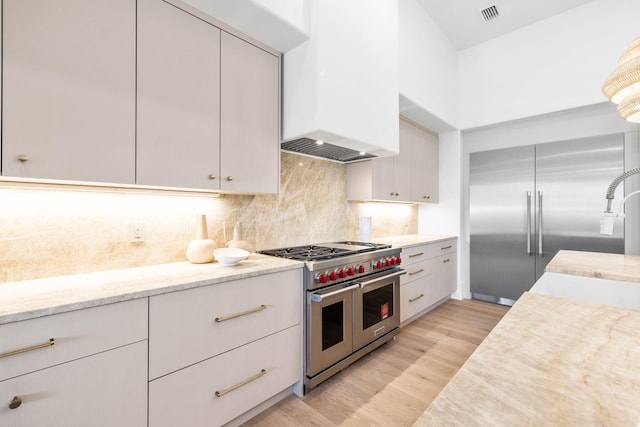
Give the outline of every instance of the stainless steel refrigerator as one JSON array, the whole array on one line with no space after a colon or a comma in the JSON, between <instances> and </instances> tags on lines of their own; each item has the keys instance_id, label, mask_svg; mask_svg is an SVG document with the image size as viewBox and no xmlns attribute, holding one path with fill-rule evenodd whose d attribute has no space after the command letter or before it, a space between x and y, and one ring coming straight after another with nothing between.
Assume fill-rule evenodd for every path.
<instances>
[{"instance_id":1,"label":"stainless steel refrigerator","mask_svg":"<svg viewBox=\"0 0 640 427\"><path fill-rule=\"evenodd\" d=\"M511 305L542 276L547 264L560 249L617 253L624 253L624 233L622 219L614 228L614 236L599 235L599 220L606 206L605 193L610 182L624 170L624 143L622 134L471 153L470 159L470 286L472 298ZM622 189L618 188L615 200L621 200Z\"/></svg>"}]
</instances>

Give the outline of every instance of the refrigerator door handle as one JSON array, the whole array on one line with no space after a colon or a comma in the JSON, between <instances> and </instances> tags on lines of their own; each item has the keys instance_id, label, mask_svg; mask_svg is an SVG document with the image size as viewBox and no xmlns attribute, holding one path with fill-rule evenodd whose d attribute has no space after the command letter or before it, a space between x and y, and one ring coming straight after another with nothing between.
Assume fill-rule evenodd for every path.
<instances>
[{"instance_id":1,"label":"refrigerator door handle","mask_svg":"<svg viewBox=\"0 0 640 427\"><path fill-rule=\"evenodd\" d=\"M543 235L542 231L543 223L543 204L542 206L543 198L543 192L538 190L538 255L541 256L543 255L543 240L542 235Z\"/></svg>"},{"instance_id":2,"label":"refrigerator door handle","mask_svg":"<svg viewBox=\"0 0 640 427\"><path fill-rule=\"evenodd\" d=\"M532 254L532 250L531 241L532 232L531 209L531 193L532 192L528 191L526 192L527 198L527 213L526 217L527 225L527 254L530 255Z\"/></svg>"}]
</instances>

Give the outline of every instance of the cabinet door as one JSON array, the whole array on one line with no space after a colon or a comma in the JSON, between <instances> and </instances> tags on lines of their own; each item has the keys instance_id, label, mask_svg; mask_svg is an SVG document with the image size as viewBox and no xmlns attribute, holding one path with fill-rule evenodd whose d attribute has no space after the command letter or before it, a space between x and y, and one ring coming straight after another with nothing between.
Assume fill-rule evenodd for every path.
<instances>
[{"instance_id":1,"label":"cabinet door","mask_svg":"<svg viewBox=\"0 0 640 427\"><path fill-rule=\"evenodd\" d=\"M137 127L137 184L208 189L219 189L220 52L220 30L172 5L161 0L138 0L138 77L137 90L138 96Z\"/></svg>"},{"instance_id":2,"label":"cabinet door","mask_svg":"<svg viewBox=\"0 0 640 427\"><path fill-rule=\"evenodd\" d=\"M439 184L438 177L439 175L438 162L439 151L438 138L421 128L411 125L411 179L412 187L411 200L418 203L434 203L438 202L438 188Z\"/></svg>"},{"instance_id":3,"label":"cabinet door","mask_svg":"<svg viewBox=\"0 0 640 427\"><path fill-rule=\"evenodd\" d=\"M394 169L394 157L384 157L371 160L371 166L372 170L371 177L371 182L366 184L371 185L371 195L374 200L397 200L395 194Z\"/></svg>"},{"instance_id":4,"label":"cabinet door","mask_svg":"<svg viewBox=\"0 0 640 427\"><path fill-rule=\"evenodd\" d=\"M411 177L412 157L411 149L412 131L411 127L406 128L406 122L400 120L399 154L393 157L394 161L394 185L395 191L394 195L396 200L403 201L411 201L412 175Z\"/></svg>"},{"instance_id":5,"label":"cabinet door","mask_svg":"<svg viewBox=\"0 0 640 427\"><path fill-rule=\"evenodd\" d=\"M400 119L399 134L399 147L400 153L396 156L384 157L371 160L372 172L372 198L378 200L401 201L409 201L411 182L410 166L411 162L410 143L410 134L411 130L408 124Z\"/></svg>"},{"instance_id":6,"label":"cabinet door","mask_svg":"<svg viewBox=\"0 0 640 427\"><path fill-rule=\"evenodd\" d=\"M55 426L76 427L147 426L147 343L144 341L108 351L0 382L0 398L3 403L0 409L0 425L18 427L45 426ZM8 408L15 396L21 400L21 405L14 409Z\"/></svg>"},{"instance_id":7,"label":"cabinet door","mask_svg":"<svg viewBox=\"0 0 640 427\"><path fill-rule=\"evenodd\" d=\"M437 284L435 287L435 292L436 292L434 300L436 301L449 296L457 290L457 254L454 252L435 258L438 271L437 276Z\"/></svg>"},{"instance_id":8,"label":"cabinet door","mask_svg":"<svg viewBox=\"0 0 640 427\"><path fill-rule=\"evenodd\" d=\"M179 426L200 427L219 426L230 421L301 380L302 369L301 342L301 326L297 325L280 332L252 342L246 345L149 382L149 427L174 427Z\"/></svg>"},{"instance_id":9,"label":"cabinet door","mask_svg":"<svg viewBox=\"0 0 640 427\"><path fill-rule=\"evenodd\" d=\"M6 176L123 183L134 183L135 165L135 0L59 0L3 0L2 147L2 173Z\"/></svg>"},{"instance_id":10,"label":"cabinet door","mask_svg":"<svg viewBox=\"0 0 640 427\"><path fill-rule=\"evenodd\" d=\"M221 38L221 180L220 189L230 191L264 193L277 193L279 185L280 133L279 122L280 91L279 72L279 58L223 31Z\"/></svg>"},{"instance_id":11,"label":"cabinet door","mask_svg":"<svg viewBox=\"0 0 640 427\"><path fill-rule=\"evenodd\" d=\"M149 370L151 379L167 374L291 326L301 322L301 270L292 270L227 282L215 285L150 297L150 312L149 333L150 363Z\"/></svg>"}]
</instances>

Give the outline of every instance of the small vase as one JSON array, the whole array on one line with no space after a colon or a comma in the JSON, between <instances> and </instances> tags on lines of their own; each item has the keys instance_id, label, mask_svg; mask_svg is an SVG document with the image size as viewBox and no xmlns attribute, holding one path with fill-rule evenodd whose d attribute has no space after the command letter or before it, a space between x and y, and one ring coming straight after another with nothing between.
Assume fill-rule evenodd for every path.
<instances>
[{"instance_id":1,"label":"small vase","mask_svg":"<svg viewBox=\"0 0 640 427\"><path fill-rule=\"evenodd\" d=\"M215 244L212 240L208 238L206 215L202 214L197 216L196 229L196 238L189 243L186 250L186 258L192 263L200 264L201 263L208 263L213 261L213 252Z\"/></svg>"}]
</instances>

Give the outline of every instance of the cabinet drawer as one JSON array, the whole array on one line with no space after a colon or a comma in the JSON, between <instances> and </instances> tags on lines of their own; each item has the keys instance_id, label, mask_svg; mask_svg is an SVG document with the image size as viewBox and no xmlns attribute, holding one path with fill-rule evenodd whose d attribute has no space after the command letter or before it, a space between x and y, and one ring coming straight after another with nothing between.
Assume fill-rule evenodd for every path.
<instances>
[{"instance_id":1,"label":"cabinet drawer","mask_svg":"<svg viewBox=\"0 0 640 427\"><path fill-rule=\"evenodd\" d=\"M400 277L401 285L404 285L412 281L416 280L421 279L433 273L433 267L434 263L432 259L425 259L425 260L407 265L403 265L403 268L408 272Z\"/></svg>"},{"instance_id":2,"label":"cabinet drawer","mask_svg":"<svg viewBox=\"0 0 640 427\"><path fill-rule=\"evenodd\" d=\"M402 261L402 265L405 267L412 264L423 261L432 257L431 251L432 251L431 245L421 245L407 248L403 248L401 254Z\"/></svg>"},{"instance_id":3,"label":"cabinet drawer","mask_svg":"<svg viewBox=\"0 0 640 427\"><path fill-rule=\"evenodd\" d=\"M147 339L147 298L135 300L102 306L17 322L0 325L0 355L5 355L0 360L0 380L10 378L131 343ZM52 338L54 345L47 345Z\"/></svg>"},{"instance_id":4,"label":"cabinet drawer","mask_svg":"<svg viewBox=\"0 0 640 427\"><path fill-rule=\"evenodd\" d=\"M0 425L20 427L37 426L91 426L100 427L123 426L139 427L147 426L147 376L146 372L147 356L147 342L143 341L0 382ZM21 400L21 404L15 409L8 408L15 396Z\"/></svg>"},{"instance_id":5,"label":"cabinet drawer","mask_svg":"<svg viewBox=\"0 0 640 427\"><path fill-rule=\"evenodd\" d=\"M153 379L300 323L302 304L302 283L301 270L297 269L168 294L150 297L149 357L150 361L149 376Z\"/></svg>"},{"instance_id":6,"label":"cabinet drawer","mask_svg":"<svg viewBox=\"0 0 640 427\"><path fill-rule=\"evenodd\" d=\"M400 287L400 320L403 322L426 308L431 304L432 298L431 277L427 277L412 281L405 285Z\"/></svg>"},{"instance_id":7,"label":"cabinet drawer","mask_svg":"<svg viewBox=\"0 0 640 427\"><path fill-rule=\"evenodd\" d=\"M286 330L262 339L150 382L149 387L149 425L155 427L192 426L190 427L220 425L231 420L297 382L301 379L301 326L297 325Z\"/></svg>"},{"instance_id":8,"label":"cabinet drawer","mask_svg":"<svg viewBox=\"0 0 640 427\"><path fill-rule=\"evenodd\" d=\"M457 250L457 240L453 239L451 240L444 241L437 243L433 244L433 252L432 256L436 257L439 256L456 252Z\"/></svg>"}]
</instances>

